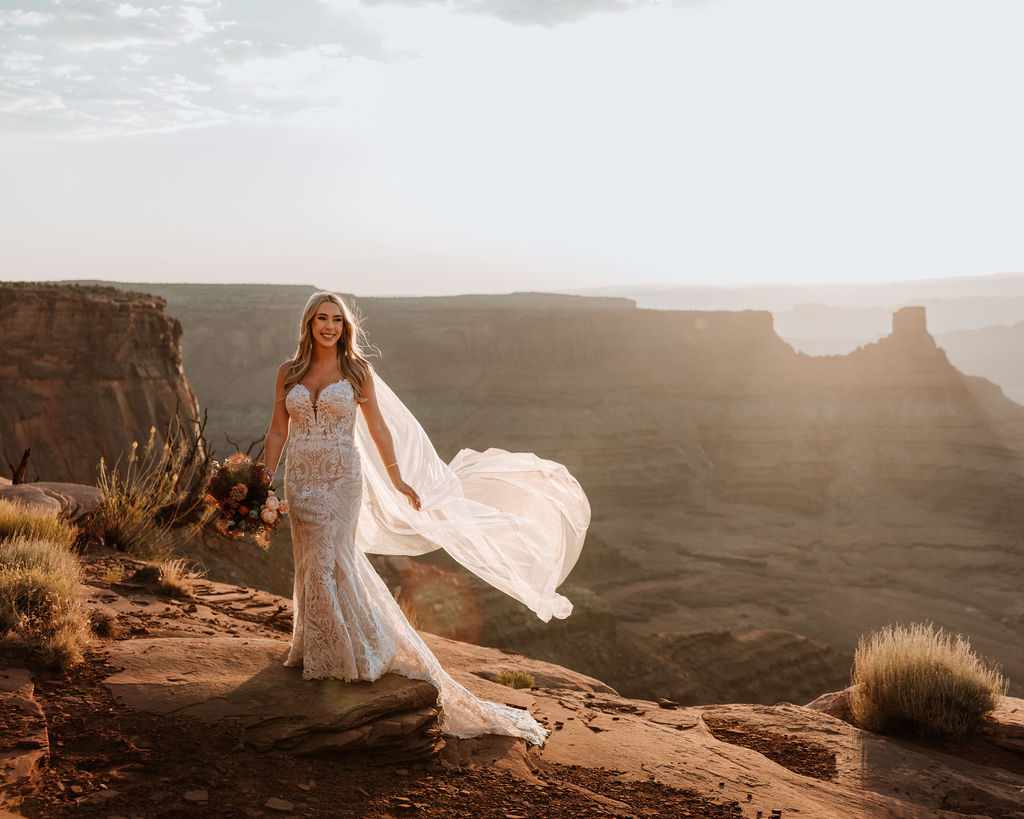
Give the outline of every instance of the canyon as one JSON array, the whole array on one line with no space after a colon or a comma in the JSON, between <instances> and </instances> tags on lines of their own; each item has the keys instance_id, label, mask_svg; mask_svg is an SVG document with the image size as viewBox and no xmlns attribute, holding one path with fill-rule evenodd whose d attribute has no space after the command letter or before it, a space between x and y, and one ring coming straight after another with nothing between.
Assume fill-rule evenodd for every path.
<instances>
[{"instance_id":1,"label":"canyon","mask_svg":"<svg viewBox=\"0 0 1024 819\"><path fill-rule=\"evenodd\" d=\"M565 464L585 488L595 513L581 559L561 589L577 607L567 620L542 624L435 552L407 564L374 556L375 565L392 587L410 595L429 632L511 648L601 679L628 696L668 696L681 702L776 701L842 686L859 634L894 621L926 620L970 636L975 649L1004 666L1014 695L1022 694L1024 605L1018 596L1024 576L1024 411L991 382L959 372L928 332L924 310L912 307L897 312L890 335L845 355L816 357L797 352L774 332L771 313L757 311L646 310L623 298L512 294L439 298L352 299L379 354L373 364L422 423L445 461L463 447L530 451ZM182 362L201 407L210 409L209 442L221 456L263 435L269 420L275 368L293 352L298 317L312 286L150 285L182 327ZM290 593L290 552L286 530L268 552L241 551L209 537L193 551L217 579Z\"/></svg>"}]
</instances>

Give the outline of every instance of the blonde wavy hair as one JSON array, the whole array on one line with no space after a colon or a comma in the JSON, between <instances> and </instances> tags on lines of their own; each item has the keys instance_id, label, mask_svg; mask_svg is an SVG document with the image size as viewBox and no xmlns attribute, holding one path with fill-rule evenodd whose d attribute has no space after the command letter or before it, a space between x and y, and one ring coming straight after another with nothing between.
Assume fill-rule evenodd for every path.
<instances>
[{"instance_id":1,"label":"blonde wavy hair","mask_svg":"<svg viewBox=\"0 0 1024 819\"><path fill-rule=\"evenodd\" d=\"M303 311L300 323L296 350L285 378L284 387L286 393L305 376L312 361L313 345L311 324L319 305L326 301L335 304L340 309L343 319L343 327L336 346L339 368L343 376L352 384L357 401L363 402L362 387L372 368L363 351L364 332L359 322L341 297L328 291L318 291L310 296Z\"/></svg>"}]
</instances>

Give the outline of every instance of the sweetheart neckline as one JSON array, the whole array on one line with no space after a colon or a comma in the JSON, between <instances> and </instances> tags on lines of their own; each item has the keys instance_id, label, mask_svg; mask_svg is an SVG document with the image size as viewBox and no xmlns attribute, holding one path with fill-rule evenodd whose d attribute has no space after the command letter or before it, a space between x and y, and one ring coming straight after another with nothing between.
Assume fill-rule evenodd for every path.
<instances>
[{"instance_id":1,"label":"sweetheart neckline","mask_svg":"<svg viewBox=\"0 0 1024 819\"><path fill-rule=\"evenodd\" d=\"M313 399L312 394L308 387L301 382L296 382L296 386L301 386L306 391L310 401L310 405L315 409L318 405L318 400L327 388L340 383L350 383L347 378L343 378L329 383L321 388L317 391L316 399Z\"/></svg>"}]
</instances>

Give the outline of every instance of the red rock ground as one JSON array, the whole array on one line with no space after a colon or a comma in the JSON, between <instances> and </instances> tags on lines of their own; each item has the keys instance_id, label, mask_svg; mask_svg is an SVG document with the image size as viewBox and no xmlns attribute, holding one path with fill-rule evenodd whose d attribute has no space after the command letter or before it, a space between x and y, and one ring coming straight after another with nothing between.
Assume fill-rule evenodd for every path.
<instances>
[{"instance_id":1,"label":"red rock ground","mask_svg":"<svg viewBox=\"0 0 1024 819\"><path fill-rule=\"evenodd\" d=\"M180 817L203 816L244 817L293 815L315 817L481 817L499 819L538 817L668 816L734 817L736 807L656 783L617 782L616 771L543 763L536 774L548 784L530 788L506 771L448 763L443 755L424 764L371 766L354 759L299 759L284 754L262 753L240 747L237 731L191 718L135 712L119 705L100 681L117 670L94 652L88 660L68 673L40 671L35 678L37 700L45 711L49 725L51 752L48 766L13 795L23 798L19 810L25 817ZM32 657L8 645L0 654L6 666L32 667ZM629 806L625 811L601 798Z\"/></svg>"}]
</instances>

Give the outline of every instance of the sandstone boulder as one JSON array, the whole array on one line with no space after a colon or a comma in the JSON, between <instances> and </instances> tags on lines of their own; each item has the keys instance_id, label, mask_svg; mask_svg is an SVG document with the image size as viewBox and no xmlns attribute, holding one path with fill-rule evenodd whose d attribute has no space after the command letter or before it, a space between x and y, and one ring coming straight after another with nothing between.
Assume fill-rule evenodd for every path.
<instances>
[{"instance_id":1,"label":"sandstone boulder","mask_svg":"<svg viewBox=\"0 0 1024 819\"><path fill-rule=\"evenodd\" d=\"M109 645L110 662L125 668L104 681L120 702L139 710L186 715L213 722L231 720L244 727L245 742L258 750L275 749L303 755L359 751L378 761L410 760L432 755L441 745L438 723L437 690L429 683L389 673L375 682L309 681L301 679L301 669L283 667L288 643L270 638L141 638Z\"/></svg>"},{"instance_id":2,"label":"sandstone boulder","mask_svg":"<svg viewBox=\"0 0 1024 819\"><path fill-rule=\"evenodd\" d=\"M849 698L853 687L848 687L840 691L823 694L807 704L806 707L825 713L849 723L853 724Z\"/></svg>"},{"instance_id":3,"label":"sandstone boulder","mask_svg":"<svg viewBox=\"0 0 1024 819\"><path fill-rule=\"evenodd\" d=\"M1024 699L1012 697L1003 697L997 710L985 719L981 728L982 733L994 744L1011 751L1024 755Z\"/></svg>"},{"instance_id":4,"label":"sandstone boulder","mask_svg":"<svg viewBox=\"0 0 1024 819\"><path fill-rule=\"evenodd\" d=\"M73 522L92 512L103 500L102 492L94 486L74 483L50 482L33 482L13 485L0 485L0 499L22 503L54 516L61 516Z\"/></svg>"}]
</instances>

